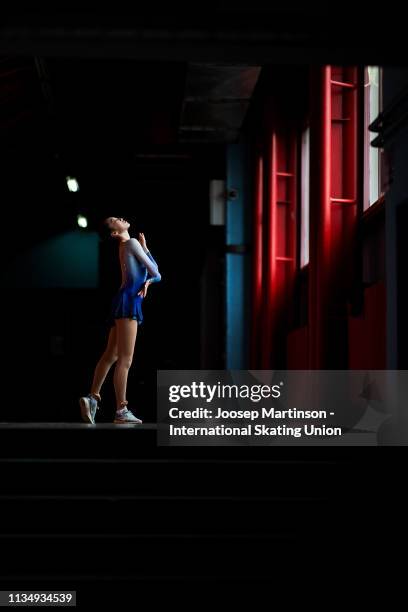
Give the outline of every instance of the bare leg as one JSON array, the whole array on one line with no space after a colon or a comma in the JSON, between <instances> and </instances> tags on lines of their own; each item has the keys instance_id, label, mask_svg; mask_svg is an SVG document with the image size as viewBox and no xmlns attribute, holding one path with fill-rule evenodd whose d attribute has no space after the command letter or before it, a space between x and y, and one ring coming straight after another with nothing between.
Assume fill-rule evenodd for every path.
<instances>
[{"instance_id":1,"label":"bare leg","mask_svg":"<svg viewBox=\"0 0 408 612\"><path fill-rule=\"evenodd\" d=\"M117 336L116 328L114 325L110 331L106 348L99 361L95 369L93 381L91 389L91 394L95 395L99 395L101 388L110 369L113 364L118 359Z\"/></svg>"},{"instance_id":2,"label":"bare leg","mask_svg":"<svg viewBox=\"0 0 408 612\"><path fill-rule=\"evenodd\" d=\"M118 359L115 367L114 376L114 384L117 407L118 411L126 405L126 393L128 373L132 363L135 344L138 326L137 320L122 318L116 320Z\"/></svg>"}]
</instances>

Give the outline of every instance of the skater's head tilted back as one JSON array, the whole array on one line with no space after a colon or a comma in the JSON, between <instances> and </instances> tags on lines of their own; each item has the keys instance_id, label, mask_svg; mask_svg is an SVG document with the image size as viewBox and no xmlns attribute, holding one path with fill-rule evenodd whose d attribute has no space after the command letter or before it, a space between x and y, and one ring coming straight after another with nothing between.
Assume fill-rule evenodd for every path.
<instances>
[{"instance_id":1,"label":"skater's head tilted back","mask_svg":"<svg viewBox=\"0 0 408 612\"><path fill-rule=\"evenodd\" d=\"M112 237L119 240L120 242L127 241L130 237L128 231L130 224L128 221L121 217L120 218L111 216L105 218L102 224L102 229L104 234Z\"/></svg>"}]
</instances>

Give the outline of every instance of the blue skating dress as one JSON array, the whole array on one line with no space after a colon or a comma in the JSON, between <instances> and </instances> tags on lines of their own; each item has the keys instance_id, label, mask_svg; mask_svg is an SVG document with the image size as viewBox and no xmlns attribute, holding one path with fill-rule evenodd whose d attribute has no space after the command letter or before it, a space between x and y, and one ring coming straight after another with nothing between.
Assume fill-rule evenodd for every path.
<instances>
[{"instance_id":1,"label":"blue skating dress","mask_svg":"<svg viewBox=\"0 0 408 612\"><path fill-rule=\"evenodd\" d=\"M143 316L141 304L144 297L137 295L140 290L146 281L153 282L159 282L161 279L157 264L153 257L149 251L144 251L139 241L135 238L131 238L125 242L119 244L119 254L122 277L122 282L120 287L112 302L110 317L108 319L108 324L111 326L115 325L115 319L122 318L136 319L140 325L143 321Z\"/></svg>"}]
</instances>

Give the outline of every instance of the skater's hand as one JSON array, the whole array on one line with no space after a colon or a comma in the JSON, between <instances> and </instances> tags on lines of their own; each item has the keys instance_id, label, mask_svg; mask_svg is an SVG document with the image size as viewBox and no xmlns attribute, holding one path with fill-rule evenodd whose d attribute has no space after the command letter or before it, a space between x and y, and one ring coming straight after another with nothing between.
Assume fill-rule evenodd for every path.
<instances>
[{"instance_id":1,"label":"skater's hand","mask_svg":"<svg viewBox=\"0 0 408 612\"><path fill-rule=\"evenodd\" d=\"M148 287L150 283L148 282L150 281L146 281L144 284L144 286L139 290L138 295L144 297L146 296Z\"/></svg>"},{"instance_id":2,"label":"skater's hand","mask_svg":"<svg viewBox=\"0 0 408 612\"><path fill-rule=\"evenodd\" d=\"M146 240L144 235L145 234L140 232L139 235L139 241L142 247L145 251L149 249L147 249Z\"/></svg>"}]
</instances>

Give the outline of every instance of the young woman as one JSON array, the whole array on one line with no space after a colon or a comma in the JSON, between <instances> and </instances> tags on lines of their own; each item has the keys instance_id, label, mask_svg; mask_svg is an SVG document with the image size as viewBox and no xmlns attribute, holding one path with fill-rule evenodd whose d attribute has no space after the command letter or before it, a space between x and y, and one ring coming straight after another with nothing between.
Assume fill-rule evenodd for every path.
<instances>
[{"instance_id":1,"label":"young woman","mask_svg":"<svg viewBox=\"0 0 408 612\"><path fill-rule=\"evenodd\" d=\"M113 300L109 322L111 327L106 348L96 367L90 392L87 396L81 397L79 401L83 421L94 424L98 404L101 400L100 391L106 377L112 365L116 362L114 373L114 384L116 400L116 411L114 423L142 423L127 407L126 393L128 373L132 362L138 326L143 322L143 317L141 305L150 284L162 280L156 262L147 248L144 234L139 232L139 240L130 237L128 230L131 224L123 218L107 217L103 223L110 235L119 242L119 255L122 277L122 283Z\"/></svg>"}]
</instances>

